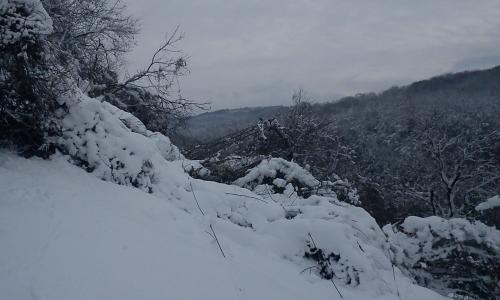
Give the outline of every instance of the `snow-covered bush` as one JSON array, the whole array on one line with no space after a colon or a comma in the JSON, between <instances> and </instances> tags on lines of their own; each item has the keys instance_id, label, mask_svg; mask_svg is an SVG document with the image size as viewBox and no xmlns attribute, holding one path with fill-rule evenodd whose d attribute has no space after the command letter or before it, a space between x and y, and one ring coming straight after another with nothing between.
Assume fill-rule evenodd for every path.
<instances>
[{"instance_id":1,"label":"snow-covered bush","mask_svg":"<svg viewBox=\"0 0 500 300\"><path fill-rule=\"evenodd\" d=\"M445 294L453 294L458 298L462 296L476 297L480 299L495 299L500 293L500 231L477 221L473 222L458 218L448 220L434 216L425 218L415 217L409 217L399 226L385 225L384 232L388 235L392 250L395 254L394 260L396 264L417 280L419 284L441 292Z\"/></svg>"},{"instance_id":2,"label":"snow-covered bush","mask_svg":"<svg viewBox=\"0 0 500 300\"><path fill-rule=\"evenodd\" d=\"M234 155L219 159L217 156L206 160L200 161L200 163L203 167L202 169L198 169L190 173L192 177L229 184L246 174L247 170L252 168L259 164L261 160L265 158L264 156L253 156L249 157L243 156Z\"/></svg>"},{"instance_id":3,"label":"snow-covered bush","mask_svg":"<svg viewBox=\"0 0 500 300\"><path fill-rule=\"evenodd\" d=\"M125 112L106 102L102 102L97 99L89 98L78 91L64 98L60 98L60 102L68 107L68 112L61 121L63 132L57 143L63 152L67 153L79 164L102 179L124 185L131 185L142 189L151 192L155 181L155 162L159 160L171 161L184 158L177 148L171 144L170 140L159 133L154 133L146 129L142 122L129 113Z\"/></svg>"},{"instance_id":4,"label":"snow-covered bush","mask_svg":"<svg viewBox=\"0 0 500 300\"><path fill-rule=\"evenodd\" d=\"M478 219L486 224L499 228L500 224L500 195L496 195L489 198L485 201L478 204L475 208L476 214L473 215Z\"/></svg>"},{"instance_id":5,"label":"snow-covered bush","mask_svg":"<svg viewBox=\"0 0 500 300\"><path fill-rule=\"evenodd\" d=\"M359 197L356 190L346 182L337 177L335 182L327 181L319 181L308 171L297 164L280 158L268 158L263 160L255 167L247 171L246 175L234 181L234 184L254 191L262 189L261 185L268 185L271 193L283 193L289 185L294 188L291 190L303 197L307 197L311 195L316 195L331 196L343 201L353 204L359 204ZM339 198L339 192L343 194Z\"/></svg>"},{"instance_id":6,"label":"snow-covered bush","mask_svg":"<svg viewBox=\"0 0 500 300\"><path fill-rule=\"evenodd\" d=\"M282 192L287 184L291 183L296 189L297 194L301 196L305 194L310 195L315 190L319 189L321 185L321 182L315 178L306 170L295 163L279 158L269 158L261 161L259 165L249 170L245 176L238 179L233 183L236 185L253 190L258 186L264 184L268 184L272 186L274 192Z\"/></svg>"},{"instance_id":7,"label":"snow-covered bush","mask_svg":"<svg viewBox=\"0 0 500 300\"><path fill-rule=\"evenodd\" d=\"M47 14L39 0L1 0L0 5L0 135L0 143L12 143L23 153L28 155L43 151L46 136L56 130L50 121L56 106L55 96L63 89L59 83L62 79L62 72L54 59L51 46L47 39L48 34L52 33L52 20Z\"/></svg>"},{"instance_id":8,"label":"snow-covered bush","mask_svg":"<svg viewBox=\"0 0 500 300\"><path fill-rule=\"evenodd\" d=\"M28 55L26 52L28 46L35 44L40 35L46 35L52 33L52 21L39 0L2 0L0 3L0 45L5 48L9 45L15 45L22 42L26 48L24 52L18 53L23 56Z\"/></svg>"},{"instance_id":9,"label":"snow-covered bush","mask_svg":"<svg viewBox=\"0 0 500 300\"><path fill-rule=\"evenodd\" d=\"M477 205L475 208L476 211L482 211L499 208L500 206L500 195L496 195Z\"/></svg>"}]
</instances>

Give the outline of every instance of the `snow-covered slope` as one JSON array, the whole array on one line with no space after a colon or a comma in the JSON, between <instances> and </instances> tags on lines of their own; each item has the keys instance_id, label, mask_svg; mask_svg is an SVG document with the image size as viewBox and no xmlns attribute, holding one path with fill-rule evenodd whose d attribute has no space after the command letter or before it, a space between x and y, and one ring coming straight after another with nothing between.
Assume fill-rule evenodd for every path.
<instances>
[{"instance_id":1,"label":"snow-covered slope","mask_svg":"<svg viewBox=\"0 0 500 300\"><path fill-rule=\"evenodd\" d=\"M268 234L261 234L220 219L196 217L196 210L182 211L171 204L169 200L145 193L137 189L102 181L67 162L63 156L50 161L28 160L3 152L0 158L0 298L5 299L266 299L334 299L338 296L330 282L308 274L299 274L303 267L282 256L286 253L293 254L295 245L285 238L280 238L278 233L296 235L285 231L285 224L276 224L282 229ZM398 299L391 289L397 284L405 299L417 299L424 296L430 299L440 299L433 292L408 284L408 280L398 276L396 284L390 279L384 290L368 290L357 287L351 288L338 284L346 299L378 298L383 299ZM214 240L207 234L209 222L212 223L227 257L223 258ZM295 223L295 229L304 233L313 226L305 221ZM319 234L316 242L335 243L334 237L344 232L325 232L323 236L331 236L332 240L322 241ZM200 205L204 205L204 193L199 191ZM281 255L272 248L284 248ZM324 230L336 229L325 225ZM187 203L194 200L183 198Z\"/></svg>"},{"instance_id":2,"label":"snow-covered slope","mask_svg":"<svg viewBox=\"0 0 500 300\"><path fill-rule=\"evenodd\" d=\"M344 299L443 299L440 295L414 284L391 264L389 249L384 233L363 209L339 202L335 197L312 196L306 199L277 194L265 198L243 188L193 179L184 172L186 165L196 164L182 159L170 159L163 151L169 147L168 140L143 130L132 120L107 104L83 96L70 107L70 114L62 121L67 131L60 145L73 145L69 152L74 158L57 153L51 160L24 159L7 152L0 152L0 299L87 299L340 299L340 292ZM132 181L139 174L145 174L146 183ZM71 164L76 159L91 173ZM119 156L121 162L114 166L108 163ZM319 269L333 273L332 281ZM329 261L320 260L319 249ZM144 191L134 187L148 186ZM146 160L148 169L146 174L144 166Z\"/></svg>"}]
</instances>

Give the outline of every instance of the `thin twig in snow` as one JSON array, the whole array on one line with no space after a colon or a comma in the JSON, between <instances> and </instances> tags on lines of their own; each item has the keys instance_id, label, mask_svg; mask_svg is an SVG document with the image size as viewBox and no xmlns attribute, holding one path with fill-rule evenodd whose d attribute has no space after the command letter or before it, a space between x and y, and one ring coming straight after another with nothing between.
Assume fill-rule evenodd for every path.
<instances>
[{"instance_id":1,"label":"thin twig in snow","mask_svg":"<svg viewBox=\"0 0 500 300\"><path fill-rule=\"evenodd\" d=\"M210 228L212 231L214 237L218 245L223 257L226 258L226 257L222 248L217 237L217 235L216 235L214 230L212 224L210 224Z\"/></svg>"},{"instance_id":2,"label":"thin twig in snow","mask_svg":"<svg viewBox=\"0 0 500 300\"><path fill-rule=\"evenodd\" d=\"M270 203L262 199L256 197L240 194L226 192L225 194L237 196L250 198L258 200L263 202L267 204L268 204Z\"/></svg>"},{"instance_id":3,"label":"thin twig in snow","mask_svg":"<svg viewBox=\"0 0 500 300\"><path fill-rule=\"evenodd\" d=\"M392 268L394 281L397 293L399 299L401 299L401 298L398 286L396 280L395 272L394 263L393 264L391 260L391 262Z\"/></svg>"},{"instance_id":4,"label":"thin twig in snow","mask_svg":"<svg viewBox=\"0 0 500 300\"><path fill-rule=\"evenodd\" d=\"M194 197L194 199L196 203L199 210L204 217L205 215L199 204L199 203L195 194L194 191L192 184L191 180L190 182L189 180L191 190Z\"/></svg>"},{"instance_id":5,"label":"thin twig in snow","mask_svg":"<svg viewBox=\"0 0 500 300\"><path fill-rule=\"evenodd\" d=\"M268 186L266 183L265 188L266 186L266 190L270 198L273 202L277 203L273 198L268 188Z\"/></svg>"},{"instance_id":6,"label":"thin twig in snow","mask_svg":"<svg viewBox=\"0 0 500 300\"><path fill-rule=\"evenodd\" d=\"M366 252L364 250L359 243L359 241L356 241L358 245L358 246L362 252Z\"/></svg>"},{"instance_id":7,"label":"thin twig in snow","mask_svg":"<svg viewBox=\"0 0 500 300\"><path fill-rule=\"evenodd\" d=\"M319 268L318 267L317 265L313 265L315 266L308 267L302 270L299 274L305 273L304 272L309 270L309 271L315 268Z\"/></svg>"},{"instance_id":8,"label":"thin twig in snow","mask_svg":"<svg viewBox=\"0 0 500 300\"><path fill-rule=\"evenodd\" d=\"M213 236L213 234L211 232L207 231L204 232L206 233L215 240L215 236Z\"/></svg>"},{"instance_id":9,"label":"thin twig in snow","mask_svg":"<svg viewBox=\"0 0 500 300\"><path fill-rule=\"evenodd\" d=\"M341 298L342 300L343 298L343 297L336 285L333 280L333 278L331 279L330 280L339 294Z\"/></svg>"},{"instance_id":10,"label":"thin twig in snow","mask_svg":"<svg viewBox=\"0 0 500 300\"><path fill-rule=\"evenodd\" d=\"M286 213L287 211L283 205L282 203L277 203L279 202L275 200L272 196L268 188L268 185L266 185L266 190L271 200L276 203L280 205L285 212Z\"/></svg>"},{"instance_id":11,"label":"thin twig in snow","mask_svg":"<svg viewBox=\"0 0 500 300\"><path fill-rule=\"evenodd\" d=\"M312 233L308 233L309 236L315 248L317 248L316 244L311 234Z\"/></svg>"},{"instance_id":12,"label":"thin twig in snow","mask_svg":"<svg viewBox=\"0 0 500 300\"><path fill-rule=\"evenodd\" d=\"M212 224L210 224L210 228L212 232L213 233L207 232L207 233L213 237L216 241L221 252L223 257L226 258L216 234L213 228ZM196 203L198 208L202 214L204 217L205 215L199 204L199 203L195 194L194 191L191 181L189 181L191 189L192 192Z\"/></svg>"},{"instance_id":13,"label":"thin twig in snow","mask_svg":"<svg viewBox=\"0 0 500 300\"><path fill-rule=\"evenodd\" d=\"M297 194L295 198L289 205L290 206L292 206L299 197Z\"/></svg>"}]
</instances>

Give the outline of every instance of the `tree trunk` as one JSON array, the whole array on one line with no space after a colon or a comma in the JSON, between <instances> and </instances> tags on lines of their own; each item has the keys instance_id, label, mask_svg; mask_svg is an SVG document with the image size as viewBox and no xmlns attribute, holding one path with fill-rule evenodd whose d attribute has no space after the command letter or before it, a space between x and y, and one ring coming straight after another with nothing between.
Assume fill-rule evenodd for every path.
<instances>
[{"instance_id":1,"label":"tree trunk","mask_svg":"<svg viewBox=\"0 0 500 300\"><path fill-rule=\"evenodd\" d=\"M447 188L447 199L449 207L450 213L449 211L449 216L450 218L453 217L454 213L454 208L452 196L453 196L452 189L454 188Z\"/></svg>"},{"instance_id":2,"label":"tree trunk","mask_svg":"<svg viewBox=\"0 0 500 300\"><path fill-rule=\"evenodd\" d=\"M429 195L432 208L433 214L433 215L437 215L436 212L436 208L434 198L434 190L431 189L430 191L430 195Z\"/></svg>"}]
</instances>

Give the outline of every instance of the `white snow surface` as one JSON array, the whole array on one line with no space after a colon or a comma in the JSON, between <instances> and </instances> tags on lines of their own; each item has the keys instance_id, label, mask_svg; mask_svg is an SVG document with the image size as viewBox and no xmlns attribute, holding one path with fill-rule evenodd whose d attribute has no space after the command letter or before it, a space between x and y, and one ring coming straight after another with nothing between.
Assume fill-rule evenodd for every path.
<instances>
[{"instance_id":1,"label":"white snow surface","mask_svg":"<svg viewBox=\"0 0 500 300\"><path fill-rule=\"evenodd\" d=\"M235 181L234 184L252 189L257 185L261 184L265 177L273 178L276 177L277 173L280 172L284 174L286 182L290 182L296 180L308 187L316 187L320 185L320 181L315 178L307 171L294 162L290 162L280 158L270 158L264 160L257 166L249 171L249 173Z\"/></svg>"},{"instance_id":2,"label":"white snow surface","mask_svg":"<svg viewBox=\"0 0 500 300\"><path fill-rule=\"evenodd\" d=\"M477 205L475 208L476 211L482 211L490 209L497 207L500 207L500 195L496 195Z\"/></svg>"},{"instance_id":3,"label":"white snow surface","mask_svg":"<svg viewBox=\"0 0 500 300\"><path fill-rule=\"evenodd\" d=\"M167 138L142 130L140 124L129 125L136 122L106 103L80 95L78 101L70 102L70 114L62 121L68 133L60 143L69 147L70 153L95 164L92 174L70 163L69 155L56 154L49 160L25 159L8 152L0 152L0 299L48 299L52 300L105 299L135 300L142 299L341 299L330 281L322 279L314 272L300 272L316 263L303 257L310 234L319 248L340 255L339 266L333 266L337 275L334 281L345 299L444 299L439 294L414 284L396 268L394 278L385 235L370 215L361 208L339 202L335 197L312 196L306 199L276 194L265 199L247 189L189 178L183 166L191 163L180 156L176 161L164 153L165 149L174 149ZM148 172L152 194L120 182L127 174L133 176L143 172L144 160L150 161ZM119 156L124 165L118 173L112 173L101 160ZM345 266L359 271L360 285L354 285L344 282ZM222 254L211 232L213 227L226 258ZM164 144L158 147L158 139Z\"/></svg>"}]
</instances>

